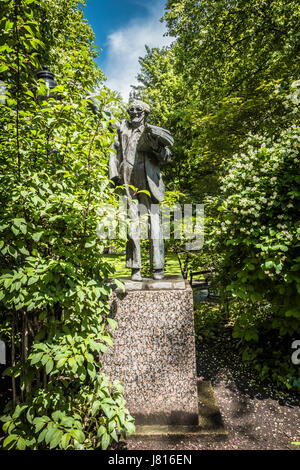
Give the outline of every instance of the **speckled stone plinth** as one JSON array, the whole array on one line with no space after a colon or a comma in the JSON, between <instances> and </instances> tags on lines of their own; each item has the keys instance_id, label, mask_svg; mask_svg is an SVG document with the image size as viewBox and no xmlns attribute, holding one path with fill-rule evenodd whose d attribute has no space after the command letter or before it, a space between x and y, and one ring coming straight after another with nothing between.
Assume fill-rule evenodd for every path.
<instances>
[{"instance_id":1,"label":"speckled stone plinth","mask_svg":"<svg viewBox=\"0 0 300 470\"><path fill-rule=\"evenodd\" d=\"M117 379L122 381L124 385L127 407L136 420L135 424L198 425L198 406L196 372L193 308L193 297L191 287L180 276L171 276L160 281L146 280L139 282L124 280L126 292L116 288L111 299L112 316L118 323L118 327L114 333L114 348L104 358L104 371L112 380Z\"/></svg>"}]
</instances>

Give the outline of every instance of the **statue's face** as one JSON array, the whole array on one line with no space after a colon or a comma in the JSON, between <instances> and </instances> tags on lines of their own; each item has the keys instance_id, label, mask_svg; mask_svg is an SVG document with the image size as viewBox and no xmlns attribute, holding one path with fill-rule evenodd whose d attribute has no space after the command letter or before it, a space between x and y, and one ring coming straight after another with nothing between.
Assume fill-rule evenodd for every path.
<instances>
[{"instance_id":1,"label":"statue's face","mask_svg":"<svg viewBox=\"0 0 300 470\"><path fill-rule=\"evenodd\" d=\"M128 111L130 118L131 124L132 124L136 127L144 123L146 115L144 108L142 106L133 103L133 104L129 106Z\"/></svg>"}]
</instances>

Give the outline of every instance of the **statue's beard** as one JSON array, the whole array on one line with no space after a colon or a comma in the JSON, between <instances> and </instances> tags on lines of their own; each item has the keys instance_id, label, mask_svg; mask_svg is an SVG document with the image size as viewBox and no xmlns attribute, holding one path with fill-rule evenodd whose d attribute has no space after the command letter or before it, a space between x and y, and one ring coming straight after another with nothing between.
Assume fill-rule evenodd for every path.
<instances>
[{"instance_id":1,"label":"statue's beard","mask_svg":"<svg viewBox=\"0 0 300 470\"><path fill-rule=\"evenodd\" d=\"M130 122L132 127L136 128L139 127L144 124L144 116L140 117L135 117L131 118L131 121Z\"/></svg>"}]
</instances>

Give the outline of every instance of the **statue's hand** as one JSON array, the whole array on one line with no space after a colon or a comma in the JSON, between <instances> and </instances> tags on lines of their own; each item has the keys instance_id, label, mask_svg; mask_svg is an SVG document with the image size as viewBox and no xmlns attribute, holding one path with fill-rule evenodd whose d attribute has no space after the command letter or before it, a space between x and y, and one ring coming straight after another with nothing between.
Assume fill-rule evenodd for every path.
<instances>
[{"instance_id":1,"label":"statue's hand","mask_svg":"<svg viewBox=\"0 0 300 470\"><path fill-rule=\"evenodd\" d=\"M159 155L159 159L161 163L161 164L165 164L169 162L171 159L171 152L169 148L167 147L162 147L159 152L157 152Z\"/></svg>"},{"instance_id":2,"label":"statue's hand","mask_svg":"<svg viewBox=\"0 0 300 470\"><path fill-rule=\"evenodd\" d=\"M169 148L167 147L165 147L164 150L164 163L167 163L171 161L171 152Z\"/></svg>"}]
</instances>

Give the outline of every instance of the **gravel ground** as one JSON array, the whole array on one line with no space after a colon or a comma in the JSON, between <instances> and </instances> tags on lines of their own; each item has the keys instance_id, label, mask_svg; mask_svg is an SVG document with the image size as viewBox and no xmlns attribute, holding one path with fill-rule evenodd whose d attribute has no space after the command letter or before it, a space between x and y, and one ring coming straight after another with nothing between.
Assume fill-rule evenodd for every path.
<instances>
[{"instance_id":1,"label":"gravel ground","mask_svg":"<svg viewBox=\"0 0 300 470\"><path fill-rule=\"evenodd\" d=\"M292 393L286 394L279 391L271 384L257 382L254 374L245 367L235 352L234 343L229 332L213 341L197 342L197 362L198 378L205 380L210 380L228 433L228 438L222 441L197 439L175 440L128 441L127 446L128 450L241 450L300 450L300 405L299 395ZM299 445L292 444L299 441Z\"/></svg>"}]
</instances>

